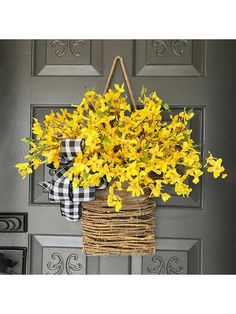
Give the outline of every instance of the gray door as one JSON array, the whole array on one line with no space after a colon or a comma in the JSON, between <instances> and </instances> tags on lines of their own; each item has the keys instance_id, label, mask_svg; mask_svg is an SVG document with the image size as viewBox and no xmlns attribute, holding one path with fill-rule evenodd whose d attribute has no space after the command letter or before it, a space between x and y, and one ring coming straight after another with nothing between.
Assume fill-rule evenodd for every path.
<instances>
[{"instance_id":1,"label":"gray door","mask_svg":"<svg viewBox=\"0 0 236 314\"><path fill-rule=\"evenodd\" d=\"M187 274L234 273L234 237L234 193L233 176L235 153L233 144L235 95L234 66L235 58L234 41L166 40L111 41L79 40L50 40L48 41L0 41L0 126L1 142L0 165L0 272L38 274ZM29 178L22 180L13 165L22 160L28 149L27 145L20 142L21 137L29 135L32 117L40 119L51 110L79 102L84 91L84 86L94 86L102 93L113 58L117 55L123 55L136 98L143 84L150 90L157 90L159 94L176 112L185 107L194 107L195 116L191 123L196 141L203 143L202 152L203 156L210 150L223 157L229 176L226 181L215 181L209 176L204 176L200 184L194 187L190 198L181 198L174 195L166 205L157 199L156 255L146 257L132 256L87 257L82 254L82 236L81 223L72 223L61 217L59 207L48 203L46 194L36 183L50 177L47 169L40 169ZM112 81L121 83L123 79L119 68Z\"/></svg>"}]
</instances>

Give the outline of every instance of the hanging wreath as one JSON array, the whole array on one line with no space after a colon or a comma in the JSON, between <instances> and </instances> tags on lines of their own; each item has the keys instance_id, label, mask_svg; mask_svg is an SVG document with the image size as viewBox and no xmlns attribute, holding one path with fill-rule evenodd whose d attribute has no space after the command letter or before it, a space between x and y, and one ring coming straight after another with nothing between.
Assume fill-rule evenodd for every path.
<instances>
[{"instance_id":1,"label":"hanging wreath","mask_svg":"<svg viewBox=\"0 0 236 314\"><path fill-rule=\"evenodd\" d=\"M46 163L54 170L54 179L50 182L41 183L48 190L50 201L60 201L62 210L67 218L73 220L78 220L79 212L71 217L66 213L66 209L76 207L82 201L90 201L94 199L96 190L109 187L105 202L118 213L123 207L122 191L129 192L134 197L140 197L146 195L162 199L165 203L171 196L167 191L167 186L173 186L176 194L187 198L192 190L189 183L198 184L204 168L216 178L225 178L227 175L223 166L221 158L215 158L210 152L205 161L201 160L201 154L197 145L192 138L192 131L189 127L189 122L194 116L194 110L185 109L178 114L174 114L169 107L158 95L156 91L148 93L147 88L142 87L138 101L138 106L136 107L126 72L125 77L128 87L132 105L129 102L123 85L115 84L113 89L108 88L117 60L119 60L124 68L123 58L117 57L114 62L104 94L97 93L94 89L87 90L83 96L80 103L71 106L75 108L71 113L64 109L46 115L44 121L40 122L35 118L32 129L35 138L23 138L23 141L30 144L29 154L25 157L28 161L24 163L18 163L16 166L23 177L30 174L40 166ZM169 115L168 121L163 119L164 111ZM60 198L63 193L65 198Z\"/></svg>"}]
</instances>

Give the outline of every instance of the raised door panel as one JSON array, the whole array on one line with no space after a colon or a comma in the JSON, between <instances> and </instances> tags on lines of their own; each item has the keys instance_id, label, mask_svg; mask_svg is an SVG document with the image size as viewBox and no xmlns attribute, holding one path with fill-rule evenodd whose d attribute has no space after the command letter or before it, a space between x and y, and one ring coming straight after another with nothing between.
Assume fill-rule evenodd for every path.
<instances>
[{"instance_id":1,"label":"raised door panel","mask_svg":"<svg viewBox=\"0 0 236 314\"><path fill-rule=\"evenodd\" d=\"M15 274L19 275L27 273L26 272L26 262L27 248L23 247L9 246L11 247L0 247L0 275L4 274L7 275Z\"/></svg>"},{"instance_id":2,"label":"raised door panel","mask_svg":"<svg viewBox=\"0 0 236 314\"><path fill-rule=\"evenodd\" d=\"M98 40L81 40L38 40L34 41L33 46L32 74L35 76L100 76L102 73L102 41Z\"/></svg>"},{"instance_id":3,"label":"raised door panel","mask_svg":"<svg viewBox=\"0 0 236 314\"><path fill-rule=\"evenodd\" d=\"M63 274L72 275L97 274L131 274L131 256L90 256L83 254L82 250L83 244L81 236L39 235L31 235L31 265L30 269L32 274L40 274L59 275Z\"/></svg>"},{"instance_id":4,"label":"raised door panel","mask_svg":"<svg viewBox=\"0 0 236 314\"><path fill-rule=\"evenodd\" d=\"M49 274L53 275L60 274L85 274L87 270L86 269L86 259L82 251L82 242L81 237L65 236L32 235L31 240L31 274Z\"/></svg>"},{"instance_id":5,"label":"raised door panel","mask_svg":"<svg viewBox=\"0 0 236 314\"><path fill-rule=\"evenodd\" d=\"M135 76L202 76L205 74L205 43L201 40L164 40L157 39L153 40L139 40L135 41L134 51L135 59Z\"/></svg>"},{"instance_id":6,"label":"raised door panel","mask_svg":"<svg viewBox=\"0 0 236 314\"><path fill-rule=\"evenodd\" d=\"M166 274L170 275L185 274L197 274L201 273L201 241L197 239L157 239L157 245L156 243L157 250L155 255L149 256L144 256L141 258L142 262L141 273L144 274Z\"/></svg>"},{"instance_id":7,"label":"raised door panel","mask_svg":"<svg viewBox=\"0 0 236 314\"><path fill-rule=\"evenodd\" d=\"M0 213L0 233L7 233L9 232L14 233L18 233L27 232L28 224L28 218L27 220L28 214L26 213Z\"/></svg>"}]
</instances>

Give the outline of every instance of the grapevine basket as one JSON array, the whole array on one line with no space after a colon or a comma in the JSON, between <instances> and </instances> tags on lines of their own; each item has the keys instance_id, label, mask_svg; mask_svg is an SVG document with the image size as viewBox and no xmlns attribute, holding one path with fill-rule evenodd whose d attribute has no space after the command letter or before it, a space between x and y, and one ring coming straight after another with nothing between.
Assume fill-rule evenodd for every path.
<instances>
[{"instance_id":1,"label":"grapevine basket","mask_svg":"<svg viewBox=\"0 0 236 314\"><path fill-rule=\"evenodd\" d=\"M133 254L142 255L146 255L155 253L155 200L145 195L141 197L132 197L132 193L125 191L119 191L115 192L122 198L123 207L119 212L115 212L115 208L107 206L107 200L108 190L97 190L95 200L82 203L82 217L83 239L83 252L88 255L108 255L112 254L129 255Z\"/></svg>"}]
</instances>

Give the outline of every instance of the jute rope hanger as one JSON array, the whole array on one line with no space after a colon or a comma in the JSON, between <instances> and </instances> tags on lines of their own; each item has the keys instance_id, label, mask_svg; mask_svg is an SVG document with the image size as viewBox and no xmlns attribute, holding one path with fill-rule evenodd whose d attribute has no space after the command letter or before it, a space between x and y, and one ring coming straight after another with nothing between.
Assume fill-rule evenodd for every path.
<instances>
[{"instance_id":1,"label":"jute rope hanger","mask_svg":"<svg viewBox=\"0 0 236 314\"><path fill-rule=\"evenodd\" d=\"M130 98L130 99L135 110L137 109L134 98L133 93L128 76L126 68L124 62L123 57L119 56L116 56L113 61L109 75L105 86L103 94L105 94L108 90L113 76L115 71L116 66L119 60L121 67L122 71L125 79L125 81L127 85Z\"/></svg>"}]
</instances>

